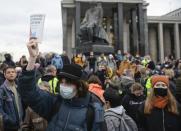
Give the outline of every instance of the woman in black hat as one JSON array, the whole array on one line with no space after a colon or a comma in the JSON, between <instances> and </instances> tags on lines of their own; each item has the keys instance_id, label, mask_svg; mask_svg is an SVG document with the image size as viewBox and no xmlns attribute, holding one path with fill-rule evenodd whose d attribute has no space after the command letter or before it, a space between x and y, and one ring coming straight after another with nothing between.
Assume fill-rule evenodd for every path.
<instances>
[{"instance_id":1,"label":"woman in black hat","mask_svg":"<svg viewBox=\"0 0 181 131\"><path fill-rule=\"evenodd\" d=\"M92 97L88 90L87 84L81 78L82 74L82 70L80 66L74 64L66 65L63 68L62 72L59 73L59 77L61 78L60 86L59 87L60 91L58 96L53 96L46 92L41 91L36 87L35 76L34 66L36 58L38 54L38 44L36 39L31 39L27 46L29 51L30 56L28 64L25 72L24 70L19 78L19 91L22 97L24 102L30 106L33 110L48 121L48 126L47 131L102 131L106 131L104 121L104 114L103 107L96 101L92 102Z\"/></svg>"}]
</instances>

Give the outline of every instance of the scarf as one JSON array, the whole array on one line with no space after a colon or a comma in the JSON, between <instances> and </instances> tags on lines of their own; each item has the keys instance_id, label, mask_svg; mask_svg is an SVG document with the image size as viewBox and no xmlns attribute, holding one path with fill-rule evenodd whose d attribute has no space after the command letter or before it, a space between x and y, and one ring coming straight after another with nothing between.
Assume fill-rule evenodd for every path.
<instances>
[{"instance_id":1,"label":"scarf","mask_svg":"<svg viewBox=\"0 0 181 131\"><path fill-rule=\"evenodd\" d=\"M160 109L164 109L166 106L168 102L168 97L167 96L165 97L155 97L155 100L154 98L152 105L153 103L153 106Z\"/></svg>"}]
</instances>

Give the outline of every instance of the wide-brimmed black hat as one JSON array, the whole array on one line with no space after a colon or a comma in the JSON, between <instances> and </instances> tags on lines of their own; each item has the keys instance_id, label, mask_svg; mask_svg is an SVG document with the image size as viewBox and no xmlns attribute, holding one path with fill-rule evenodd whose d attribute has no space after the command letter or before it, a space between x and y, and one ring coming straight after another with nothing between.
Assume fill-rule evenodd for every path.
<instances>
[{"instance_id":1,"label":"wide-brimmed black hat","mask_svg":"<svg viewBox=\"0 0 181 131\"><path fill-rule=\"evenodd\" d=\"M62 70L58 75L59 78L68 78L74 80L78 80L82 78L82 67L76 64L67 64L69 65L64 65L63 69Z\"/></svg>"}]
</instances>

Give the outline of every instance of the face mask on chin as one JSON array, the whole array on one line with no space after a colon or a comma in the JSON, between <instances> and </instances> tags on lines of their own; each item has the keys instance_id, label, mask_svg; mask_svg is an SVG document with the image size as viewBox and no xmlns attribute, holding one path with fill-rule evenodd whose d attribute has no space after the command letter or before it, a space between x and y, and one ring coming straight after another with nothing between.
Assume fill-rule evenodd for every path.
<instances>
[{"instance_id":1,"label":"face mask on chin","mask_svg":"<svg viewBox=\"0 0 181 131\"><path fill-rule=\"evenodd\" d=\"M71 99L76 96L77 92L76 88L74 86L68 85L60 84L60 95L65 99Z\"/></svg>"}]
</instances>

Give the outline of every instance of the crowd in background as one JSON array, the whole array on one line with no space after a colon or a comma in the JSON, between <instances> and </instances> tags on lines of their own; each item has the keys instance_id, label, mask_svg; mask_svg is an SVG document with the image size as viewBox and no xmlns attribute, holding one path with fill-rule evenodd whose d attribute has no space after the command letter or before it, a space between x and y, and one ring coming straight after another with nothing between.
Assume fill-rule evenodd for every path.
<instances>
[{"instance_id":1,"label":"crowd in background","mask_svg":"<svg viewBox=\"0 0 181 131\"><path fill-rule=\"evenodd\" d=\"M95 95L105 110L104 117L107 128L108 131L132 131L136 130L141 131L164 131L181 131L181 125L180 105L181 101L181 60L176 60L171 56L165 57L165 61L162 63L153 61L149 55L142 57L138 55L134 56L128 53L123 53L119 50L114 54L107 54L95 55L93 51L87 56L81 53L79 53L70 58L69 58L64 51L61 55L57 54L48 54L43 56L40 52L35 62L36 76L36 82L42 90L49 92L54 95L58 95L61 91L59 87L61 82L61 77L60 73L65 65L76 64L82 67L81 73L82 71L83 80L89 85L88 91ZM14 80L16 84L21 73L26 67L28 63L28 59L27 56L22 56L18 62L13 62L11 54L5 54L5 60L0 65L0 88L5 88L7 79L12 77L6 75L9 68L14 68L17 74ZM26 114L22 123L22 129L26 130L43 131L47 128L47 121L45 120L28 107L26 110ZM3 105L4 96L0 93L0 109L0 113L2 114L2 118L0 117L1 122L0 126L4 126L5 129L12 125L10 121L6 121L6 115L11 115L7 113L15 112L9 109L10 105ZM121 122L120 119L124 119L125 120ZM154 98L159 95L158 99Z\"/></svg>"}]
</instances>

